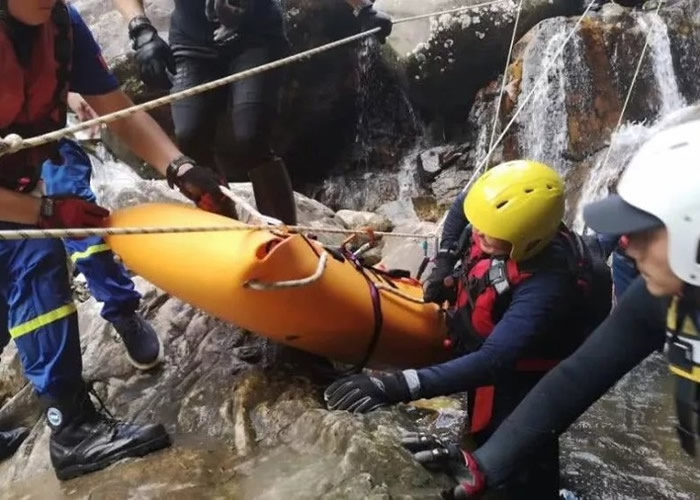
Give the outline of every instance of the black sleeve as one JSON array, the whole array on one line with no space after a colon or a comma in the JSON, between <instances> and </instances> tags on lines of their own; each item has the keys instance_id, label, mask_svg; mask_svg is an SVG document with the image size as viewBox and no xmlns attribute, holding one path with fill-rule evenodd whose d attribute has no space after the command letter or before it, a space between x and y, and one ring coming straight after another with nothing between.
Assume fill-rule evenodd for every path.
<instances>
[{"instance_id":1,"label":"black sleeve","mask_svg":"<svg viewBox=\"0 0 700 500\"><path fill-rule=\"evenodd\" d=\"M440 243L440 248L444 250L449 250L460 238L468 223L467 219L465 215L463 206L466 194L462 193L454 201L448 212L444 225Z\"/></svg>"},{"instance_id":2,"label":"black sleeve","mask_svg":"<svg viewBox=\"0 0 700 500\"><path fill-rule=\"evenodd\" d=\"M556 438L621 378L650 354L663 345L665 337L665 313L666 301L650 295L642 278L638 278L630 287L619 304L608 318L598 327L578 350L546 375L527 396L484 445L475 452L475 458L486 475L488 483L492 487L501 484L527 460L531 451L538 450L550 440Z\"/></svg>"}]
</instances>

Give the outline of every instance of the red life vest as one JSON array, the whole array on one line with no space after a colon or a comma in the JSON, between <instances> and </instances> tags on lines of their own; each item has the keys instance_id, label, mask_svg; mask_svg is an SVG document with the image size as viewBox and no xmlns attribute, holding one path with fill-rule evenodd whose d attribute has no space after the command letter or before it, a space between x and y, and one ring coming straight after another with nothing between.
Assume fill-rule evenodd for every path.
<instances>
[{"instance_id":1,"label":"red life vest","mask_svg":"<svg viewBox=\"0 0 700 500\"><path fill-rule=\"evenodd\" d=\"M505 257L495 257L482 253L479 238L474 232L471 237L471 245L464 259L461 277L458 281L456 300L450 327L452 340L460 345L462 351L471 352L477 350L493 330L510 303L513 289L542 269L521 269L515 261ZM574 275L583 295L590 295L591 286L583 271L590 266L590 255L585 249L585 243L576 235L563 226L560 234L567 241L570 248L571 258L567 263L552 264L552 268L556 267L560 269L565 266ZM474 433L483 430L491 421L495 391L494 386L478 387L475 392L470 427L470 432ZM531 358L519 360L515 366L515 371L530 372L547 372L557 364L561 359L542 359Z\"/></svg>"},{"instance_id":2,"label":"red life vest","mask_svg":"<svg viewBox=\"0 0 700 500\"><path fill-rule=\"evenodd\" d=\"M30 29L31 40L14 40L17 30L13 20L0 20L0 73L2 80L0 91L0 137L15 133L27 138L62 128L66 121L68 83L72 59L72 32L69 12L63 1L58 1L53 10L50 21L35 28L19 27ZM0 157L0 186L19 191L31 190L39 177L42 163L50 158L60 163L56 142L48 145L24 150L14 154ZM29 59L22 64L18 58L14 43L34 43Z\"/></svg>"}]
</instances>

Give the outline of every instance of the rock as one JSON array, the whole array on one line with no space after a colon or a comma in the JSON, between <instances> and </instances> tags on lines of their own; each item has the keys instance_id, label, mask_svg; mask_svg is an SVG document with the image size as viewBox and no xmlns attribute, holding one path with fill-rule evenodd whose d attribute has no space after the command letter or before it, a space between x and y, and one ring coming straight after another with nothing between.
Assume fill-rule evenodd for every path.
<instances>
[{"instance_id":1,"label":"rock","mask_svg":"<svg viewBox=\"0 0 700 500\"><path fill-rule=\"evenodd\" d=\"M468 143L458 145L448 145L435 147L424 151L416 156L416 165L419 177L422 183L427 184L431 182L445 169L457 164L463 163L466 158L471 145Z\"/></svg>"},{"instance_id":2,"label":"rock","mask_svg":"<svg viewBox=\"0 0 700 500\"><path fill-rule=\"evenodd\" d=\"M407 74L412 100L429 113L434 113L450 122L462 122L467 115L477 91L500 73L504 65L514 27L517 2L507 1L452 14L446 14L430 21L431 32L427 40L417 46L407 58ZM525 0L523 5L517 33L518 38L544 19L574 14L580 11L580 3L569 0ZM476 1L462 0L455 5L477 4Z\"/></svg>"},{"instance_id":3,"label":"rock","mask_svg":"<svg viewBox=\"0 0 700 500\"><path fill-rule=\"evenodd\" d=\"M26 422L33 427L32 434L13 458L0 463L0 483L7 485L4 498L53 497L63 491L71 498L118 498L145 495L149 498L280 498L357 498L380 492L412 498L432 498L450 482L445 478L431 475L397 444L400 429L411 430L427 414L400 408L359 418L345 412L328 412L322 409L318 390L309 380L312 357L292 355L263 372L249 353L266 346L259 339L235 327L216 321L136 278L137 287L144 296L142 311L164 341L166 360L162 368L146 375L138 372L126 361L123 345L112 340L112 330L98 315L100 307L93 299L78 305L85 377L93 381L100 396L117 416L143 421L162 421L175 438L174 447L138 460L129 460L69 483L59 484L51 471L48 456L49 431L37 410L38 404L28 387L2 408L0 415L3 424ZM17 358L10 349L2 357Z\"/></svg>"},{"instance_id":4,"label":"rock","mask_svg":"<svg viewBox=\"0 0 700 500\"><path fill-rule=\"evenodd\" d=\"M700 7L698 0L685 0L663 8L661 17L652 12L633 11L619 6L610 6L586 18L558 58L553 58L575 25L578 18L559 18L542 21L517 43L507 75L506 90L501 103L496 138L518 109L522 110L488 161L488 166L511 159L528 158L550 164L568 179L569 221L574 217L583 186L590 183L592 166L606 157L611 134L616 126L642 50L647 32L651 29L650 45L624 116L625 123L653 121L700 97L695 84L683 84L695 70L695 51L700 39L700 28L691 21L697 14L693 9ZM489 147L495 103L500 85L495 81L479 93L470 114L468 140L475 145L465 161L466 165L483 167ZM471 176L465 171L447 169L437 176L431 187L439 202L444 196L452 198ZM543 69L552 60L552 65L547 79L542 79ZM609 161L616 158L615 145ZM527 104L524 100L529 94L531 98Z\"/></svg>"},{"instance_id":5,"label":"rock","mask_svg":"<svg viewBox=\"0 0 700 500\"><path fill-rule=\"evenodd\" d=\"M415 277L426 255L431 258L434 252L435 239L415 238L417 239L401 238L387 238L382 255L382 261L378 264L386 269L405 269L411 272L411 276ZM421 235L430 235L434 234L437 228L436 224L428 222L420 222L416 223L406 223L395 226L395 232L407 233ZM428 275L425 273L423 279Z\"/></svg>"},{"instance_id":6,"label":"rock","mask_svg":"<svg viewBox=\"0 0 700 500\"><path fill-rule=\"evenodd\" d=\"M340 210L335 215L348 229L359 229L370 228L373 230L383 232L388 232L393 229L393 225L391 221L385 217L371 212L363 212L348 210Z\"/></svg>"}]
</instances>

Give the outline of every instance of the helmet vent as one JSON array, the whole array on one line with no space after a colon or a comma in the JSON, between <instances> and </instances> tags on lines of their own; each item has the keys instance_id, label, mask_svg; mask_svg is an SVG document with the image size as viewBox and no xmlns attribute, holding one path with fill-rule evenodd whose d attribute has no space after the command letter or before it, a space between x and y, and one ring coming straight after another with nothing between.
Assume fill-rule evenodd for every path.
<instances>
[{"instance_id":1,"label":"helmet vent","mask_svg":"<svg viewBox=\"0 0 700 500\"><path fill-rule=\"evenodd\" d=\"M547 184L546 187L549 190L555 189L554 188L551 184Z\"/></svg>"},{"instance_id":2,"label":"helmet vent","mask_svg":"<svg viewBox=\"0 0 700 500\"><path fill-rule=\"evenodd\" d=\"M510 202L507 200L505 200L496 205L496 209L500 209L502 208Z\"/></svg>"},{"instance_id":3,"label":"helmet vent","mask_svg":"<svg viewBox=\"0 0 700 500\"><path fill-rule=\"evenodd\" d=\"M527 194L529 194L535 191L534 190L533 188L525 188L524 191Z\"/></svg>"},{"instance_id":4,"label":"helmet vent","mask_svg":"<svg viewBox=\"0 0 700 500\"><path fill-rule=\"evenodd\" d=\"M683 142L681 143L675 144L669 148L672 149L672 150L681 148L686 147L689 145L688 142Z\"/></svg>"}]
</instances>

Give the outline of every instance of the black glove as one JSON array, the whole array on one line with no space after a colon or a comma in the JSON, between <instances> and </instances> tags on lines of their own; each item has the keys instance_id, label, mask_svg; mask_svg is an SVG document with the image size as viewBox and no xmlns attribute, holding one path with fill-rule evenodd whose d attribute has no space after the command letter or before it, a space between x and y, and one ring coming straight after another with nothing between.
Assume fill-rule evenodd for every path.
<instances>
[{"instance_id":1,"label":"black glove","mask_svg":"<svg viewBox=\"0 0 700 500\"><path fill-rule=\"evenodd\" d=\"M136 61L140 77L145 84L152 89L167 90L172 89L172 83L167 73L176 74L175 60L170 47L158 34L157 30L145 16L137 16L130 21L128 27L133 49L136 53Z\"/></svg>"},{"instance_id":2,"label":"black glove","mask_svg":"<svg viewBox=\"0 0 700 500\"><path fill-rule=\"evenodd\" d=\"M434 302L440 305L447 300L453 300L454 290L445 285L445 279L451 276L455 266L455 258L450 252L441 251L437 256L435 260L435 265L431 273L423 284L425 302Z\"/></svg>"},{"instance_id":3,"label":"black glove","mask_svg":"<svg viewBox=\"0 0 700 500\"><path fill-rule=\"evenodd\" d=\"M460 500L476 498L486 490L486 479L474 457L469 453L460 449L456 444L446 444L437 437L420 433L411 433L402 437L401 444L412 453L416 461L432 472L443 472L454 478L459 484L454 488L442 492L442 497L451 500Z\"/></svg>"},{"instance_id":4,"label":"black glove","mask_svg":"<svg viewBox=\"0 0 700 500\"><path fill-rule=\"evenodd\" d=\"M407 402L413 399L406 377L402 371L397 373L378 375L370 375L360 374L346 377L335 382L326 389L324 396L328 409L333 410L345 410L355 413L366 413L382 407L401 402Z\"/></svg>"},{"instance_id":5,"label":"black glove","mask_svg":"<svg viewBox=\"0 0 700 500\"><path fill-rule=\"evenodd\" d=\"M249 0L206 0L205 10L208 20L220 24L214 33L214 41L217 45L224 46L228 45L239 38L239 31L249 7Z\"/></svg>"},{"instance_id":6,"label":"black glove","mask_svg":"<svg viewBox=\"0 0 700 500\"><path fill-rule=\"evenodd\" d=\"M363 31L366 31L375 28L380 28L380 31L376 35L380 43L385 43L387 38L392 32L393 23L390 17L385 13L374 9L373 5L367 5L361 9L357 15Z\"/></svg>"},{"instance_id":7,"label":"black glove","mask_svg":"<svg viewBox=\"0 0 700 500\"><path fill-rule=\"evenodd\" d=\"M177 187L181 193L194 202L200 208L204 210L237 219L234 203L221 192L220 187L226 185L225 180L218 178L213 171L196 165L194 161L182 155L168 166L166 175L168 183L171 188Z\"/></svg>"}]
</instances>

